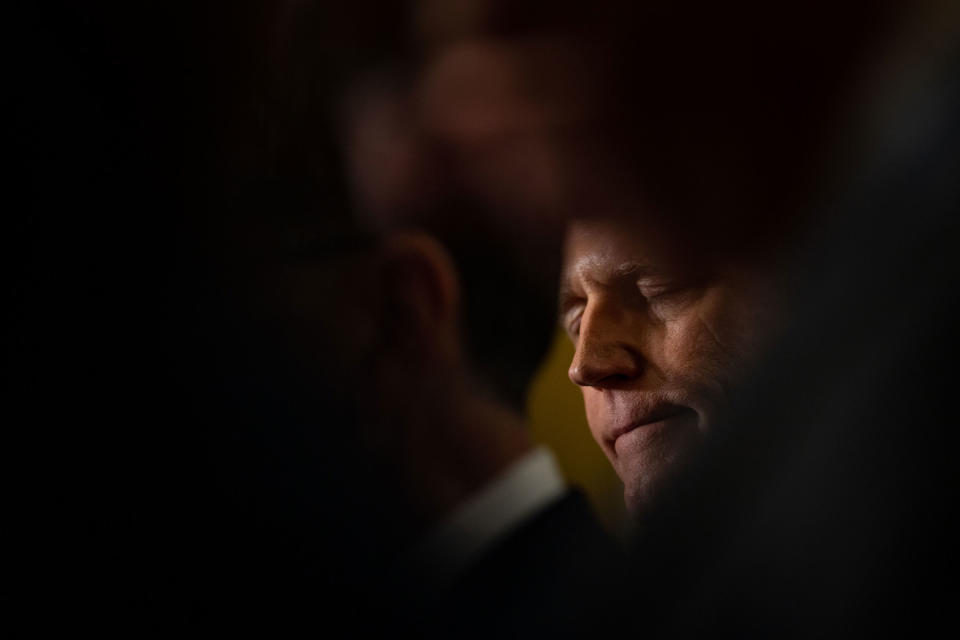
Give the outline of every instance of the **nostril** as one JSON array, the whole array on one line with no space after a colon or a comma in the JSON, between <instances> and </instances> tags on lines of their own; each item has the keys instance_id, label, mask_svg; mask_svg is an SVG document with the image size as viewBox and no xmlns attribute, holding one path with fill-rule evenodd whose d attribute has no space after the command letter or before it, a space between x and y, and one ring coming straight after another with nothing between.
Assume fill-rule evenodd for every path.
<instances>
[{"instance_id":1,"label":"nostril","mask_svg":"<svg viewBox=\"0 0 960 640\"><path fill-rule=\"evenodd\" d=\"M630 380L630 376L618 373L614 374L606 375L592 384L591 386L603 387L604 386L610 386Z\"/></svg>"}]
</instances>

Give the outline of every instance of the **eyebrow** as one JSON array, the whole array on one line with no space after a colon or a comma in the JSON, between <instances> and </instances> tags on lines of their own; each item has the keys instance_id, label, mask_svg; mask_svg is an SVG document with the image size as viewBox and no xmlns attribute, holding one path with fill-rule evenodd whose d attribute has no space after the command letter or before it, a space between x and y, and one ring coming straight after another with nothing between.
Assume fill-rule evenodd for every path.
<instances>
[{"instance_id":1,"label":"eyebrow","mask_svg":"<svg viewBox=\"0 0 960 640\"><path fill-rule=\"evenodd\" d=\"M643 262L624 262L613 269L611 275L616 279L628 277L662 275L663 270L649 263Z\"/></svg>"}]
</instances>

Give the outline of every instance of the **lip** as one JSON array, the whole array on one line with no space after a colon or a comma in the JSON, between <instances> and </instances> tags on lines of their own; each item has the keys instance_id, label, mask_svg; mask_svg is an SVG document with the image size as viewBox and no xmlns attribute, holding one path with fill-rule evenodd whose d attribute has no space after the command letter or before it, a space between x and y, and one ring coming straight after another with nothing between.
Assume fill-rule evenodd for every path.
<instances>
[{"instance_id":1,"label":"lip","mask_svg":"<svg viewBox=\"0 0 960 640\"><path fill-rule=\"evenodd\" d=\"M696 413L691 408L679 405L665 403L653 407L642 415L630 421L615 428L610 432L609 440L613 446L619 438L639 428L667 421L673 418L684 415Z\"/></svg>"}]
</instances>

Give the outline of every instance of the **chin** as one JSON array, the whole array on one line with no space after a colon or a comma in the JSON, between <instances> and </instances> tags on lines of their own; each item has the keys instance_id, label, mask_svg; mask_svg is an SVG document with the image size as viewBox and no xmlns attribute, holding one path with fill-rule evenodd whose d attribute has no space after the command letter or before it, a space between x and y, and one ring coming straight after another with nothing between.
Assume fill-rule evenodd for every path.
<instances>
[{"instance_id":1,"label":"chin","mask_svg":"<svg viewBox=\"0 0 960 640\"><path fill-rule=\"evenodd\" d=\"M646 483L633 483L624 485L624 499L626 510L631 519L638 521L643 520L651 511L654 503L654 499L657 492L654 487L657 483L648 484Z\"/></svg>"},{"instance_id":2,"label":"chin","mask_svg":"<svg viewBox=\"0 0 960 640\"><path fill-rule=\"evenodd\" d=\"M645 442L643 448L622 450L617 471L624 484L624 498L627 511L633 519L640 519L647 515L675 481L677 477L690 463L692 454L699 448L702 435L699 429L695 427L671 431L672 438L663 441Z\"/></svg>"},{"instance_id":3,"label":"chin","mask_svg":"<svg viewBox=\"0 0 960 640\"><path fill-rule=\"evenodd\" d=\"M641 465L643 471L633 473L628 476L621 476L624 482L624 499L627 512L631 518L636 521L644 519L652 510L677 477L678 473L683 466L677 459L659 459L645 460Z\"/></svg>"}]
</instances>

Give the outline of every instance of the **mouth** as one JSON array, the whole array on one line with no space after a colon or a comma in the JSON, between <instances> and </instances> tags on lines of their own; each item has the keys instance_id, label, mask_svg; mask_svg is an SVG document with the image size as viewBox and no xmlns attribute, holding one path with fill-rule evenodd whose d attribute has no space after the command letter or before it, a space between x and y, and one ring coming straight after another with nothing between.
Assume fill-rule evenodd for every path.
<instances>
[{"instance_id":1,"label":"mouth","mask_svg":"<svg viewBox=\"0 0 960 640\"><path fill-rule=\"evenodd\" d=\"M671 421L676 418L686 418L696 416L696 412L692 409L683 406L671 404L662 404L654 407L649 411L631 421L617 427L610 433L609 442L615 446L616 441L621 437L637 429Z\"/></svg>"}]
</instances>

